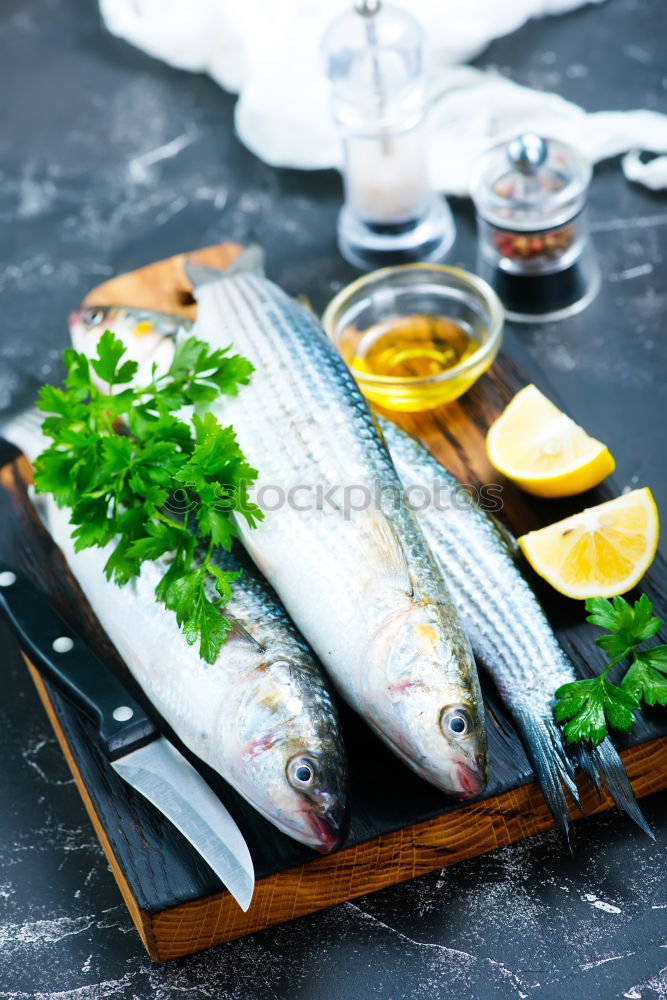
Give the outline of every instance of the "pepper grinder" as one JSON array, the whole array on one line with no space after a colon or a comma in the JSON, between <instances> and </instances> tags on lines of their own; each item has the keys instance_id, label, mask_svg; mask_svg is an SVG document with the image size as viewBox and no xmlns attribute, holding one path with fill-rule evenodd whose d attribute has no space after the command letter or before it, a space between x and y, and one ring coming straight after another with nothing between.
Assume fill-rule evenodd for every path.
<instances>
[{"instance_id":1,"label":"pepper grinder","mask_svg":"<svg viewBox=\"0 0 667 1000\"><path fill-rule=\"evenodd\" d=\"M511 141L498 144L483 155L472 178L471 190L477 213L478 235L477 272L490 283L502 300L509 318L522 322L553 321L578 313L593 300L600 286L600 276L589 235L586 214L586 197L591 178L591 166L577 150L564 142L524 133Z\"/></svg>"},{"instance_id":2,"label":"pepper grinder","mask_svg":"<svg viewBox=\"0 0 667 1000\"><path fill-rule=\"evenodd\" d=\"M338 219L338 240L341 253L351 264L367 270L389 264L442 260L454 240L455 228L448 204L431 190L427 176L425 112L424 37L419 23L407 12L376 0L362 0L333 20L322 41L331 88L333 116L343 136L345 156L344 169L345 202Z\"/></svg>"}]
</instances>

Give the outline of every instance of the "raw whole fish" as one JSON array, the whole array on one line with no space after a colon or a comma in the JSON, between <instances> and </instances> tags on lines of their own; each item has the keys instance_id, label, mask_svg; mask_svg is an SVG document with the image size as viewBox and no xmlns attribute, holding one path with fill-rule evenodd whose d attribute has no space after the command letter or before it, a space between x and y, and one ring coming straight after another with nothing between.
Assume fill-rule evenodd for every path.
<instances>
[{"instance_id":1,"label":"raw whole fish","mask_svg":"<svg viewBox=\"0 0 667 1000\"><path fill-rule=\"evenodd\" d=\"M449 587L477 659L492 676L518 730L551 811L561 827L567 832L569 811L563 787L578 801L574 764L578 762L599 788L601 781L620 807L649 833L618 754L608 736L596 749L581 743L573 755L567 751L560 729L553 719L553 693L560 685L577 679L574 668L558 642L535 595L519 569L516 544L509 533L471 497L454 476L444 469L422 444L389 421L378 418L378 423L404 487L414 496L433 496L435 482L438 486L439 503L414 503L418 519L433 553L445 572Z\"/></svg>"},{"instance_id":2,"label":"raw whole fish","mask_svg":"<svg viewBox=\"0 0 667 1000\"><path fill-rule=\"evenodd\" d=\"M103 570L112 546L74 551L68 509L59 509L50 496L46 500L46 523L108 636L153 705L189 749L217 772L278 829L321 852L328 852L341 844L345 832L347 801L347 767L336 709L321 669L271 589L240 549L229 554L217 549L216 559L223 570L243 570L224 613L235 624L213 665L202 660L180 631L174 614L155 599L155 587L167 567L160 562L144 562L140 576L121 588L106 579ZM32 461L46 444L40 430L41 415L33 410L2 430Z\"/></svg>"},{"instance_id":3,"label":"raw whole fish","mask_svg":"<svg viewBox=\"0 0 667 1000\"><path fill-rule=\"evenodd\" d=\"M443 579L412 513L400 500L400 484L386 449L377 434L372 416L349 371L313 315L267 279L253 273L210 271L193 265L188 270L199 306L193 333L214 347L231 346L256 366L251 382L235 396L210 405L222 423L232 425L249 463L261 471L255 495L267 516L256 529L247 530L239 517L239 537L251 558L277 591L288 612L325 667L338 690L400 758L420 775L453 797L468 798L481 793L486 779L486 737L481 693L471 650Z\"/></svg>"}]
</instances>

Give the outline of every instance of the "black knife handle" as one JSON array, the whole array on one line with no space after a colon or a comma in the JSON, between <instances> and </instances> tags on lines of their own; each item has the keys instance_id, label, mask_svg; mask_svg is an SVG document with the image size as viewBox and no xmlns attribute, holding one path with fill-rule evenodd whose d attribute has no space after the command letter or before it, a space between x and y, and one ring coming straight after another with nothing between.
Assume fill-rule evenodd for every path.
<instances>
[{"instance_id":1,"label":"black knife handle","mask_svg":"<svg viewBox=\"0 0 667 1000\"><path fill-rule=\"evenodd\" d=\"M0 560L0 607L30 661L72 702L96 725L103 750L111 761L146 744L160 735L157 727L108 666L104 664L74 632L34 585Z\"/></svg>"}]
</instances>

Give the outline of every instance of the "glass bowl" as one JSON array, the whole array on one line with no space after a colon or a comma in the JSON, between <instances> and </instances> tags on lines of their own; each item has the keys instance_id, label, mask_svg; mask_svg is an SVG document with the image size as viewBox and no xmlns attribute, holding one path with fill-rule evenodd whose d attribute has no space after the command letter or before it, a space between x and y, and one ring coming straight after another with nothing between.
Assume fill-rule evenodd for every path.
<instances>
[{"instance_id":1,"label":"glass bowl","mask_svg":"<svg viewBox=\"0 0 667 1000\"><path fill-rule=\"evenodd\" d=\"M416 412L435 408L460 396L489 368L500 348L504 323L504 311L498 296L486 282L462 269L429 263L417 263L384 268L367 274L341 290L328 305L323 316L324 328L339 350L365 397L385 409Z\"/></svg>"}]
</instances>

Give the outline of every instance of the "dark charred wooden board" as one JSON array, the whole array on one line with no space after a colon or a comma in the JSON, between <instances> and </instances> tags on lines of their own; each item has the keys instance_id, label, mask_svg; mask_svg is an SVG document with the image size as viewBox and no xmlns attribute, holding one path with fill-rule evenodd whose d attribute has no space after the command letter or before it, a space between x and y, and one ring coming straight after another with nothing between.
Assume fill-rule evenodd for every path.
<instances>
[{"instance_id":1,"label":"dark charred wooden board","mask_svg":"<svg viewBox=\"0 0 667 1000\"><path fill-rule=\"evenodd\" d=\"M97 752L86 722L28 665L122 893L149 954L158 961L184 955L463 860L554 826L510 719L491 684L483 677L489 736L490 782L482 800L468 805L454 804L410 772L376 739L350 709L340 706L351 767L351 826L346 846L324 858L279 833L210 770L189 755L233 814L249 843L258 880L250 910L245 915L188 843L143 798L123 783ZM9 455L0 472L0 553L32 577L80 634L141 694L94 615L54 543L41 524L25 491L31 469L17 454ZM433 413L402 418L402 424L419 435L439 459L464 482L476 487L499 480L486 461L484 439L487 428L520 386L531 380L550 391L515 339L508 334L499 360L464 398ZM192 300L180 256L111 280L87 296L88 303L146 306L193 316ZM657 713L644 713L621 753L638 797L667 787L667 728ZM560 597L538 579L531 578L564 645L583 674L601 661L580 604ZM502 481L503 517L512 529L521 533L615 494L613 483L568 501L537 501ZM667 570L659 559L641 585L663 616L667 608ZM200 261L224 267L239 249L225 244L198 252ZM590 814L613 806L587 785L582 789L585 811Z\"/></svg>"}]
</instances>

